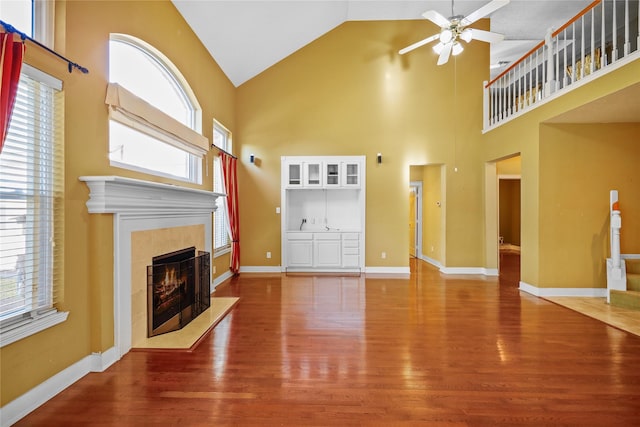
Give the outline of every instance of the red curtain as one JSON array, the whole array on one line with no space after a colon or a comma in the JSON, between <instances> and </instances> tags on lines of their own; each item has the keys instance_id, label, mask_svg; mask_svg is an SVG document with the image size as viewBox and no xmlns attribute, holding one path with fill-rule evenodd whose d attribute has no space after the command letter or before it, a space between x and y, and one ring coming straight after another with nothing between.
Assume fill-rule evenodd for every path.
<instances>
[{"instance_id":1,"label":"red curtain","mask_svg":"<svg viewBox=\"0 0 640 427\"><path fill-rule=\"evenodd\" d=\"M237 178L237 159L234 157L223 152L219 153L222 165L223 180L225 191L227 195L227 201L226 205L230 229L231 242L231 249L230 270L234 275L239 273L240 261L239 226L238 201Z\"/></svg>"},{"instance_id":2,"label":"red curtain","mask_svg":"<svg viewBox=\"0 0 640 427\"><path fill-rule=\"evenodd\" d=\"M14 37L12 33L0 33L0 41L1 45L0 58L0 143L0 154L2 151L7 133L16 96L25 47L21 41L14 41Z\"/></svg>"}]
</instances>

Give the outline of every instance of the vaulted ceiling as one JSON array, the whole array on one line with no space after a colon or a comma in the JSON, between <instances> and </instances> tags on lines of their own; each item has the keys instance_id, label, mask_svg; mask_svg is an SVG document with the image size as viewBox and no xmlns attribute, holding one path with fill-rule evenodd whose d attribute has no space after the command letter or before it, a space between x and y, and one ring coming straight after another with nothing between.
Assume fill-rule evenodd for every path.
<instances>
[{"instance_id":1,"label":"vaulted ceiling","mask_svg":"<svg viewBox=\"0 0 640 427\"><path fill-rule=\"evenodd\" d=\"M240 85L314 40L346 21L379 20L420 20L424 11L435 10L446 17L454 15L466 15L487 4L489 0L450 1L446 0L392 0L380 1L358 0L300 0L278 1L172 0L180 12L234 85ZM505 35L505 40L491 46L491 64L514 62L545 37L547 29L559 27L592 2L588 0L537 0L533 1L511 0L511 2L491 15L491 30ZM426 26L434 26L429 21L424 20ZM499 72L501 68L495 68L493 72Z\"/></svg>"}]
</instances>

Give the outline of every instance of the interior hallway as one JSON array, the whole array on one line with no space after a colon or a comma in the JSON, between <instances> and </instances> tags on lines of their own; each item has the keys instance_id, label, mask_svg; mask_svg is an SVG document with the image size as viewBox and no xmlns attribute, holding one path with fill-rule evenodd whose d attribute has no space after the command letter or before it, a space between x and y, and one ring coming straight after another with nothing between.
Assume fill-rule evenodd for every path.
<instances>
[{"instance_id":1,"label":"interior hallway","mask_svg":"<svg viewBox=\"0 0 640 427\"><path fill-rule=\"evenodd\" d=\"M518 291L514 275L506 271L498 279L479 276L444 276L427 263L413 259L411 279L376 279L360 277L321 277L240 275L217 288L217 296L240 296L240 301L193 352L131 352L103 373L91 373L21 421L18 425L234 425L238 426L301 425L522 425L627 426L640 424L640 338L550 302Z\"/></svg>"}]
</instances>

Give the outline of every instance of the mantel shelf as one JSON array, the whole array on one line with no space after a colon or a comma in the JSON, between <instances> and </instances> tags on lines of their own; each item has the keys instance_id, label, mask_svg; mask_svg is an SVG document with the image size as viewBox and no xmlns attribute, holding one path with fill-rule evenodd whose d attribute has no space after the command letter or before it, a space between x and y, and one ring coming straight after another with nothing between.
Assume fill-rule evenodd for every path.
<instances>
[{"instance_id":1,"label":"mantel shelf","mask_svg":"<svg viewBox=\"0 0 640 427\"><path fill-rule=\"evenodd\" d=\"M86 203L89 213L115 213L138 214L172 214L185 213L194 214L206 212L214 212L216 208L216 198L227 196L224 194L167 184L116 176L81 176L79 180L85 182L90 191L89 199Z\"/></svg>"}]
</instances>

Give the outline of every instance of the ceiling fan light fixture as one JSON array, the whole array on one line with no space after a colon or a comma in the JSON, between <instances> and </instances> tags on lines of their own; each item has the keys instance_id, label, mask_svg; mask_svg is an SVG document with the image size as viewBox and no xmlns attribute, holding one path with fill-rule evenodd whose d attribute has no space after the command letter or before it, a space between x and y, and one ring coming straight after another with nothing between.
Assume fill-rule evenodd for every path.
<instances>
[{"instance_id":1,"label":"ceiling fan light fixture","mask_svg":"<svg viewBox=\"0 0 640 427\"><path fill-rule=\"evenodd\" d=\"M451 41L453 37L453 32L449 29L445 29L440 33L440 37L439 38L441 43L445 44Z\"/></svg>"},{"instance_id":2,"label":"ceiling fan light fixture","mask_svg":"<svg viewBox=\"0 0 640 427\"><path fill-rule=\"evenodd\" d=\"M472 29L468 28L464 30L463 30L461 34L460 35L460 39L461 39L468 43L473 39Z\"/></svg>"},{"instance_id":3,"label":"ceiling fan light fixture","mask_svg":"<svg viewBox=\"0 0 640 427\"><path fill-rule=\"evenodd\" d=\"M462 45L458 42L455 42L453 45L452 50L452 54L455 56L461 53L464 49Z\"/></svg>"},{"instance_id":4,"label":"ceiling fan light fixture","mask_svg":"<svg viewBox=\"0 0 640 427\"><path fill-rule=\"evenodd\" d=\"M440 55L445 45L444 43L440 42L434 46L432 48L437 55Z\"/></svg>"}]
</instances>

